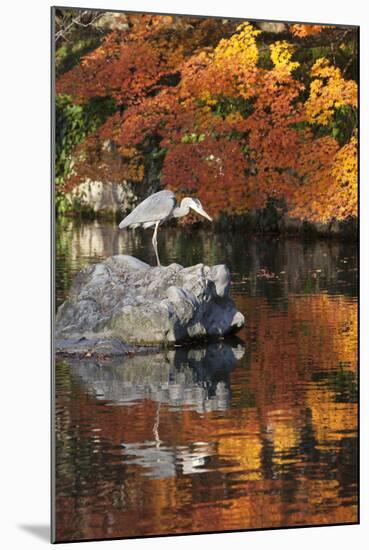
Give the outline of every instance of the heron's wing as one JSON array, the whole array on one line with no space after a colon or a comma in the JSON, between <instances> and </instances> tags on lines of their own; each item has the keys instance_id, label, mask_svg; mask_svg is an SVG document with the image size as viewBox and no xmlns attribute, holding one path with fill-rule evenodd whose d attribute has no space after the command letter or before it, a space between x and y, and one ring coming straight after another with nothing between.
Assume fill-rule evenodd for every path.
<instances>
[{"instance_id":1,"label":"heron's wing","mask_svg":"<svg viewBox=\"0 0 369 550\"><path fill-rule=\"evenodd\" d=\"M170 216L175 206L176 202L175 195L170 191L164 190L156 193L150 196L140 203L127 217L123 219L119 225L119 228L124 228L130 226L139 225L152 222L153 223L164 220Z\"/></svg>"}]
</instances>

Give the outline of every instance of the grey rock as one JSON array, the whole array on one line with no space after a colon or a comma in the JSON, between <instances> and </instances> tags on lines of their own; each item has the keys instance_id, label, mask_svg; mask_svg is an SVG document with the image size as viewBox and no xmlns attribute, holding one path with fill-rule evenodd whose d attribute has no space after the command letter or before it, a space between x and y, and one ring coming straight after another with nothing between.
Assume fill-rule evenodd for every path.
<instances>
[{"instance_id":1,"label":"grey rock","mask_svg":"<svg viewBox=\"0 0 369 550\"><path fill-rule=\"evenodd\" d=\"M72 341L74 347L77 339L86 338L78 344L83 347L89 341L104 340L116 339L127 344L144 345L165 345L211 337L222 337L236 332L244 326L244 316L237 310L229 296L230 274L226 265L208 266L200 264L186 268L174 263L166 267L153 267L133 257L125 255L116 255L83 270L74 278L69 297L60 307L56 317L55 329L57 349L67 350L67 341Z\"/></svg>"},{"instance_id":2,"label":"grey rock","mask_svg":"<svg viewBox=\"0 0 369 550\"><path fill-rule=\"evenodd\" d=\"M138 348L134 346L127 344L116 338L88 339L83 337L79 338L57 339L55 345L55 352L60 355L66 354L79 357L80 356L86 357L87 356L99 357L104 356L112 357L116 356L119 357L139 353L144 348Z\"/></svg>"},{"instance_id":3,"label":"grey rock","mask_svg":"<svg viewBox=\"0 0 369 550\"><path fill-rule=\"evenodd\" d=\"M106 12L108 13L102 13L100 17L96 21L93 26L104 31L111 31L116 30L120 31L125 30L129 28L129 26L126 15L122 13Z\"/></svg>"},{"instance_id":4,"label":"grey rock","mask_svg":"<svg viewBox=\"0 0 369 550\"><path fill-rule=\"evenodd\" d=\"M257 26L264 32L268 33L279 34L283 33L287 31L287 25L283 23L279 22L257 22L256 25Z\"/></svg>"},{"instance_id":5,"label":"grey rock","mask_svg":"<svg viewBox=\"0 0 369 550\"><path fill-rule=\"evenodd\" d=\"M136 204L138 199L130 183L126 181L119 182L97 181L87 179L78 185L67 195L72 202L77 202L82 208L86 208L96 213L114 214L123 211L132 209Z\"/></svg>"}]
</instances>

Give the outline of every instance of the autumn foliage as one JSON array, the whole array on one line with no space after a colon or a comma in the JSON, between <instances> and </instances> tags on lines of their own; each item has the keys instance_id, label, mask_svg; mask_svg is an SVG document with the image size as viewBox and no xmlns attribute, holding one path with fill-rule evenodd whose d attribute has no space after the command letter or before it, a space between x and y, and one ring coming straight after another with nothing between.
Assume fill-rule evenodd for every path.
<instances>
[{"instance_id":1,"label":"autumn foliage","mask_svg":"<svg viewBox=\"0 0 369 550\"><path fill-rule=\"evenodd\" d=\"M351 43L344 39L345 30L319 25L289 25L280 38L269 34L248 22L203 18L146 15L123 15L124 28L106 34L99 47L83 57L78 64L57 79L57 94L70 96L74 103L82 105L96 98L113 98L117 110L94 132L89 134L73 152L73 168L63 182L63 189L68 190L87 178L119 182L143 182L147 176L147 165L154 163L159 167L162 186L176 191L179 195L194 194L204 201L212 215L227 214L240 215L256 208L263 208L270 198L281 199L290 216L315 221L341 220L357 215L357 135L356 30L349 31Z\"/></svg>"}]
</instances>

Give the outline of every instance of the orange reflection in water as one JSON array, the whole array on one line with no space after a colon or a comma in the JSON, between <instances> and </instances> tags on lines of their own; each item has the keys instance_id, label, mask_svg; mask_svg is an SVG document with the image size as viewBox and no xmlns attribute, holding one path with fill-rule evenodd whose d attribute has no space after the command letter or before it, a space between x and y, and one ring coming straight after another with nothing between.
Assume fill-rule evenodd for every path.
<instances>
[{"instance_id":1,"label":"orange reflection in water","mask_svg":"<svg viewBox=\"0 0 369 550\"><path fill-rule=\"evenodd\" d=\"M356 436L357 422L357 304L353 298L318 294L306 296L296 295L272 304L264 298L237 295L237 307L246 314L247 324L241 335L246 344L246 352L233 371L222 379L213 381L217 391L226 393L227 405L214 407L208 412L187 404L180 406L153 397L118 403L100 396L94 384L86 391L85 382L74 373L73 367L61 362L57 368L57 409L56 422L57 444L57 541L159 534L357 522ZM203 399L203 383L198 383L199 399ZM191 390L185 384L184 392Z\"/></svg>"}]
</instances>

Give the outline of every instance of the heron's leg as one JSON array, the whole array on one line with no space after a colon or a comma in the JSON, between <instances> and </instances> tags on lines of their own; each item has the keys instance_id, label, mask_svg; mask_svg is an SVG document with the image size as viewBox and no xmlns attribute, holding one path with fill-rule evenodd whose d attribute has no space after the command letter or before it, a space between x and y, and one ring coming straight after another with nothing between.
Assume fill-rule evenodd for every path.
<instances>
[{"instance_id":1,"label":"heron's leg","mask_svg":"<svg viewBox=\"0 0 369 550\"><path fill-rule=\"evenodd\" d=\"M160 222L157 222L155 226L155 229L153 235L152 242L155 252L157 260L157 265L160 266L161 266L158 254L157 245L157 235L158 227Z\"/></svg>"},{"instance_id":2,"label":"heron's leg","mask_svg":"<svg viewBox=\"0 0 369 550\"><path fill-rule=\"evenodd\" d=\"M159 433L158 431L159 427L160 415L160 408L161 402L159 401L156 414L155 422L153 428L153 433L156 444L156 447L159 448L160 446L161 441L159 437Z\"/></svg>"}]
</instances>

